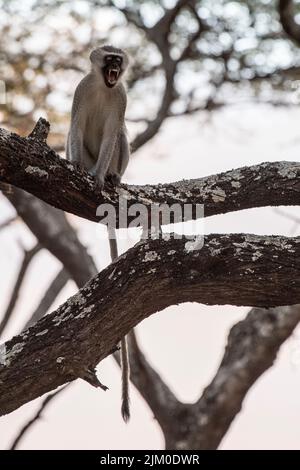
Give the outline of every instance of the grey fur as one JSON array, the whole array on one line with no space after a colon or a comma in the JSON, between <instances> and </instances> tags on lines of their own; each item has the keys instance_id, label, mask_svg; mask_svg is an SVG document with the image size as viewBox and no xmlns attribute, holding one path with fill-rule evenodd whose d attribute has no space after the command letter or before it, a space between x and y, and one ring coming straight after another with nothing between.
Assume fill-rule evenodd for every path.
<instances>
[{"instance_id":1,"label":"grey fur","mask_svg":"<svg viewBox=\"0 0 300 470\"><path fill-rule=\"evenodd\" d=\"M71 116L71 123L67 141L66 155L69 160L84 167L94 174L101 188L103 188L105 179L108 175L112 177L114 181L119 182L128 164L129 158L129 148L124 120L127 101L126 91L121 79L128 65L128 56L123 50L108 46L103 46L93 50L90 55L92 66L91 72L84 77L76 88L73 101ZM106 55L120 56L123 60L116 85L110 88L105 84L103 70Z\"/></svg>"}]
</instances>

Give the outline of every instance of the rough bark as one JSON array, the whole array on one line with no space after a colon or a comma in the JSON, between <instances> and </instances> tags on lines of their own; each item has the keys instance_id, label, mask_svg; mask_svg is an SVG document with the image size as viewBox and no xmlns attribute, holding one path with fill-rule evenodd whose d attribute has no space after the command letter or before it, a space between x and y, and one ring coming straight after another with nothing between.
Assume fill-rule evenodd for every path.
<instances>
[{"instance_id":1,"label":"rough bark","mask_svg":"<svg viewBox=\"0 0 300 470\"><path fill-rule=\"evenodd\" d=\"M142 241L94 278L56 311L42 319L35 325L6 343L0 370L0 415L8 413L25 403L71 380L80 377L99 387L93 372L95 366L115 349L121 338L137 324L152 314L174 304L191 301L207 304L224 304L262 306L267 307L300 303L300 285L299 270L300 238L235 235L211 235L207 237L203 248L191 250L190 241L183 239Z\"/></svg>"},{"instance_id":2,"label":"rough bark","mask_svg":"<svg viewBox=\"0 0 300 470\"><path fill-rule=\"evenodd\" d=\"M183 208L185 204L191 204L195 208L197 204L204 204L204 215L208 216L256 207L300 204L300 164L296 162L282 162L268 163L237 169L216 175L193 180L188 180L167 184L136 186L122 185L116 190L106 187L102 194L97 186L94 178L84 171L74 167L71 163L61 158L42 140L38 141L32 137L22 137L0 129L0 177L2 181L12 184L34 195L53 206L92 221L99 221L100 217L96 215L97 207L101 204L110 204L116 208L116 227L125 227L137 217L137 213L123 220L119 220L119 196L123 198L129 208L136 204L142 204L146 207L151 219L151 206L165 203L169 205L177 204ZM185 214L185 220L189 220L197 215L194 210L192 214Z\"/></svg>"},{"instance_id":3,"label":"rough bark","mask_svg":"<svg viewBox=\"0 0 300 470\"><path fill-rule=\"evenodd\" d=\"M117 343L132 327L153 313L173 304L188 301L215 304L249 305L263 307L300 303L299 292L299 238L273 237L262 237L251 235L211 235L206 238L204 247L198 250L187 239L149 240L140 243L92 280L57 310L20 335L7 342L0 352L0 413L4 414L41 395L79 377L93 385L105 389L95 374L94 368L103 358L115 351ZM299 306L270 310L254 309L247 319L235 326L230 335L224 357L216 376L195 405L181 403L147 362L133 337L130 343L135 356L132 378L152 409L164 432L167 447L177 449L201 449L216 448L239 410L246 393L254 382L273 362L280 345L291 333L299 320ZM143 203L149 208L154 203L205 204L206 216L251 207L282 204L299 205L299 177L300 167L299 163L279 162L274 164L263 164L197 180L154 186L135 187L123 185L121 191L130 206L135 203ZM96 220L95 213L98 203L110 203L118 208L118 194L108 188L101 195L93 179L59 158L45 143L49 127L42 119L28 139L0 131L0 174L4 182L19 186L54 205L91 220ZM95 265L60 212L16 188L8 196L42 245L49 249L67 268L68 272L80 287L96 273Z\"/></svg>"}]
</instances>

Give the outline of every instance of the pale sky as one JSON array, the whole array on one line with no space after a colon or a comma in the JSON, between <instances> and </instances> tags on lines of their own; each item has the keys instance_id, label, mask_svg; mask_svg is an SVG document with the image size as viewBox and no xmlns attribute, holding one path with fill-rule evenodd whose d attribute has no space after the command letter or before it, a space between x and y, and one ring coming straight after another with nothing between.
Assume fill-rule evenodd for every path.
<instances>
[{"instance_id":1,"label":"pale sky","mask_svg":"<svg viewBox=\"0 0 300 470\"><path fill-rule=\"evenodd\" d=\"M280 109L262 105L243 105L224 109L209 116L202 113L193 116L167 120L158 135L133 156L124 179L128 183L156 183L199 177L242 166L268 161L286 160L299 161L300 136L299 131L300 110L295 108ZM127 426L123 423L120 413L120 371L111 358L107 358L99 366L101 381L111 389L105 393L94 388L79 379L49 407L43 420L38 422L22 442L22 449L160 449L163 445L162 434L149 409L136 390L131 386L132 418ZM209 307L194 303L171 307L145 320L137 329L142 349L152 363L181 400L189 402L195 401L212 378L221 359L228 331L233 324L243 318L249 309L226 306ZM300 449L300 328L282 348L274 367L262 376L247 396L242 411L235 420L222 444L222 449ZM259 234L300 235L300 228L267 208L250 210L205 219L205 232L247 232ZM7 329L6 339L16 332L33 310L48 284L59 268L58 263L44 251L33 262L15 313L15 322ZM21 222L0 232L0 254L2 275L0 279L1 307L3 311L22 256L20 245L31 246L34 240ZM100 270L109 262L108 244L99 225L69 215L73 224L78 228L80 237L96 260ZM17 431L38 407L41 398L0 419L0 449L7 448ZM56 307L69 297L76 289L71 281L56 301ZM4 198L0 198L0 223L12 212ZM286 208L287 212L297 215L299 208ZM126 248L126 242L122 240L122 249Z\"/></svg>"}]
</instances>

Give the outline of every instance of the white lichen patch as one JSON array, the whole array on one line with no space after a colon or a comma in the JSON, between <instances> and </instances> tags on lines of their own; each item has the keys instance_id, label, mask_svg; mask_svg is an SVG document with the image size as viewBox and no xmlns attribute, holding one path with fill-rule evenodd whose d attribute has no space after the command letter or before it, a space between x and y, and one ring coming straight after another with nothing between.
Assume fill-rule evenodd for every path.
<instances>
[{"instance_id":1,"label":"white lichen patch","mask_svg":"<svg viewBox=\"0 0 300 470\"><path fill-rule=\"evenodd\" d=\"M229 171L225 174L224 181L236 180L240 180L246 177L242 174L241 169L237 168L239 169L236 169Z\"/></svg>"},{"instance_id":2,"label":"white lichen patch","mask_svg":"<svg viewBox=\"0 0 300 470\"><path fill-rule=\"evenodd\" d=\"M177 252L174 250L169 250L167 254L170 255L170 256L175 254Z\"/></svg>"},{"instance_id":3,"label":"white lichen patch","mask_svg":"<svg viewBox=\"0 0 300 470\"><path fill-rule=\"evenodd\" d=\"M85 297L80 293L82 292L78 292L77 294L73 296L70 300L72 301L72 304L81 305L83 305L86 301Z\"/></svg>"},{"instance_id":4,"label":"white lichen patch","mask_svg":"<svg viewBox=\"0 0 300 470\"><path fill-rule=\"evenodd\" d=\"M85 294L85 296L79 291L77 294L72 297L67 301L66 302L62 308L62 312L61 310L53 319L53 322L55 326L61 325L59 324L72 318L72 313L70 313L72 309L76 308L76 306L82 307L86 302L86 298L87 294ZM91 308L87 306L85 310ZM85 293L86 291L87 287L86 289L85 287ZM79 318L78 316L75 318Z\"/></svg>"},{"instance_id":5,"label":"white lichen patch","mask_svg":"<svg viewBox=\"0 0 300 470\"><path fill-rule=\"evenodd\" d=\"M60 317L55 317L53 320L55 326L59 326L61 323L66 321L72 318L72 314L70 314L66 316L61 315Z\"/></svg>"},{"instance_id":6,"label":"white lichen patch","mask_svg":"<svg viewBox=\"0 0 300 470\"><path fill-rule=\"evenodd\" d=\"M0 136L2 140L8 140L10 138L11 134L9 131L3 128L0 128Z\"/></svg>"},{"instance_id":7,"label":"white lichen patch","mask_svg":"<svg viewBox=\"0 0 300 470\"><path fill-rule=\"evenodd\" d=\"M46 329L36 334L35 336L42 336L48 333L48 329Z\"/></svg>"},{"instance_id":8,"label":"white lichen patch","mask_svg":"<svg viewBox=\"0 0 300 470\"><path fill-rule=\"evenodd\" d=\"M245 271L246 274L250 273L249 274L255 273L253 272L255 271L251 268L247 268Z\"/></svg>"},{"instance_id":9,"label":"white lichen patch","mask_svg":"<svg viewBox=\"0 0 300 470\"><path fill-rule=\"evenodd\" d=\"M142 262L149 262L153 261L158 260L161 258L160 255L159 255L154 251L150 251L146 253L144 259L143 258Z\"/></svg>"},{"instance_id":10,"label":"white lichen patch","mask_svg":"<svg viewBox=\"0 0 300 470\"><path fill-rule=\"evenodd\" d=\"M63 357L58 357L56 360L57 363L60 364L66 359Z\"/></svg>"},{"instance_id":11,"label":"white lichen patch","mask_svg":"<svg viewBox=\"0 0 300 470\"><path fill-rule=\"evenodd\" d=\"M32 174L37 175L41 177L48 177L48 172L37 167L31 166L30 165L25 168L25 172L28 174Z\"/></svg>"},{"instance_id":12,"label":"white lichen patch","mask_svg":"<svg viewBox=\"0 0 300 470\"><path fill-rule=\"evenodd\" d=\"M226 195L225 191L218 187L214 189L211 196L214 202L218 203L219 202L223 202L225 200L226 196Z\"/></svg>"},{"instance_id":13,"label":"white lichen patch","mask_svg":"<svg viewBox=\"0 0 300 470\"><path fill-rule=\"evenodd\" d=\"M116 191L119 196L120 200L122 198L126 200L130 200L134 198L133 197L128 191L123 188L116 188Z\"/></svg>"},{"instance_id":14,"label":"white lichen patch","mask_svg":"<svg viewBox=\"0 0 300 470\"><path fill-rule=\"evenodd\" d=\"M91 304L91 305L83 309L79 314L74 317L74 319L81 319L89 316L89 315L92 311L94 308L94 304Z\"/></svg>"},{"instance_id":15,"label":"white lichen patch","mask_svg":"<svg viewBox=\"0 0 300 470\"><path fill-rule=\"evenodd\" d=\"M156 272L156 268L152 268L146 272L148 273L146 274L152 274Z\"/></svg>"},{"instance_id":16,"label":"white lichen patch","mask_svg":"<svg viewBox=\"0 0 300 470\"><path fill-rule=\"evenodd\" d=\"M295 179L297 176L297 168L296 168L293 166L292 168L288 163L284 163L278 170L278 174L283 177L289 179ZM299 167L298 170L299 172Z\"/></svg>"},{"instance_id":17,"label":"white lichen patch","mask_svg":"<svg viewBox=\"0 0 300 470\"><path fill-rule=\"evenodd\" d=\"M272 236L265 236L263 241L260 236L250 235L245 235L244 241L239 243L232 243L236 248L236 254L239 255L244 249L253 251L252 261L255 261L263 256L263 249L262 244L266 246L271 246L275 250L282 251L284 250L290 253L295 253L295 249L289 240L284 238ZM278 257L275 251L272 255L273 258Z\"/></svg>"},{"instance_id":18,"label":"white lichen patch","mask_svg":"<svg viewBox=\"0 0 300 470\"><path fill-rule=\"evenodd\" d=\"M184 248L184 250L188 253L201 250L203 248L204 244L204 236L202 235L196 235L193 239L185 243Z\"/></svg>"},{"instance_id":19,"label":"white lichen patch","mask_svg":"<svg viewBox=\"0 0 300 470\"><path fill-rule=\"evenodd\" d=\"M215 238L214 238L210 240L210 244L218 246L222 243L219 242L221 241Z\"/></svg>"},{"instance_id":20,"label":"white lichen patch","mask_svg":"<svg viewBox=\"0 0 300 470\"><path fill-rule=\"evenodd\" d=\"M6 347L5 343L1 344L0 345L0 365L5 365L6 357Z\"/></svg>"},{"instance_id":21,"label":"white lichen patch","mask_svg":"<svg viewBox=\"0 0 300 470\"><path fill-rule=\"evenodd\" d=\"M66 321L72 317L72 314L66 314L70 311L70 307L69 307L64 310L56 315L53 319L53 322L55 326L59 326L62 322Z\"/></svg>"},{"instance_id":22,"label":"white lichen patch","mask_svg":"<svg viewBox=\"0 0 300 470\"><path fill-rule=\"evenodd\" d=\"M213 256L219 256L217 255L221 254L222 250L222 248L217 248L209 247L210 254Z\"/></svg>"},{"instance_id":23,"label":"white lichen patch","mask_svg":"<svg viewBox=\"0 0 300 470\"><path fill-rule=\"evenodd\" d=\"M272 245L279 249L280 250L287 250L291 252L293 252L295 251L292 244L286 239L275 237L277 238L269 236L264 242L264 245ZM294 239L294 242L298 240Z\"/></svg>"},{"instance_id":24,"label":"white lichen patch","mask_svg":"<svg viewBox=\"0 0 300 470\"><path fill-rule=\"evenodd\" d=\"M231 186L234 188L239 188L241 187L241 183L238 181L231 181Z\"/></svg>"},{"instance_id":25,"label":"white lichen patch","mask_svg":"<svg viewBox=\"0 0 300 470\"><path fill-rule=\"evenodd\" d=\"M23 348L25 344L23 341L22 343L18 343L13 346L11 350L7 351L5 355L2 359L3 363L7 366L9 366L14 359L16 355L17 355L22 352Z\"/></svg>"},{"instance_id":26,"label":"white lichen patch","mask_svg":"<svg viewBox=\"0 0 300 470\"><path fill-rule=\"evenodd\" d=\"M258 251L257 251L252 255L252 261L256 261L264 255L260 252Z\"/></svg>"}]
</instances>

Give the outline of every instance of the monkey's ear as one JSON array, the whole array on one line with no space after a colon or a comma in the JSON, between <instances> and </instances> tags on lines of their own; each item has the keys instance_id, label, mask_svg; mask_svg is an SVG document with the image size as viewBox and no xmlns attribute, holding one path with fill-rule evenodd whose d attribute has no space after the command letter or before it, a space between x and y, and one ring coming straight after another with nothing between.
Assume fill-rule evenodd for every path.
<instances>
[{"instance_id":1,"label":"monkey's ear","mask_svg":"<svg viewBox=\"0 0 300 470\"><path fill-rule=\"evenodd\" d=\"M94 50L96 49L92 50L89 56L89 58L92 64L93 62L94 64L96 57L96 50Z\"/></svg>"},{"instance_id":2,"label":"monkey's ear","mask_svg":"<svg viewBox=\"0 0 300 470\"><path fill-rule=\"evenodd\" d=\"M89 58L91 62L91 63L95 63L98 59L98 61L102 60L104 53L104 52L101 47L98 47L91 51Z\"/></svg>"}]
</instances>

